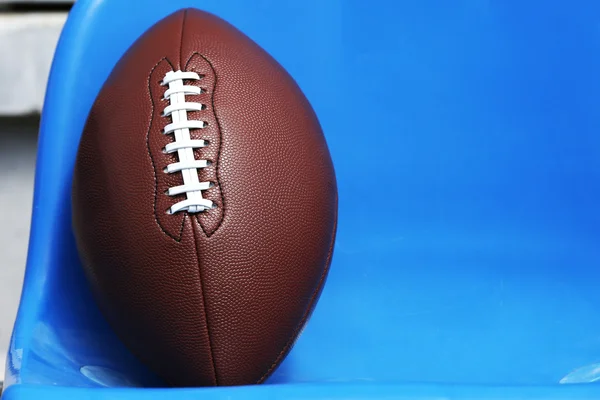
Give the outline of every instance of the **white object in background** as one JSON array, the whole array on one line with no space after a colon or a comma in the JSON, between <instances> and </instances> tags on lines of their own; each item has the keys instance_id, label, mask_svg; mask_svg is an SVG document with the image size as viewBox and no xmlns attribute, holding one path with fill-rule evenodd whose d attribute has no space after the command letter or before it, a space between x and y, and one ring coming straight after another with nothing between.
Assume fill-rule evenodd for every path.
<instances>
[{"instance_id":1,"label":"white object in background","mask_svg":"<svg viewBox=\"0 0 600 400\"><path fill-rule=\"evenodd\" d=\"M0 13L0 54L4 55L0 59L0 115L21 115L41 111L49 72L55 48L61 31L68 15L65 11L55 13Z\"/></svg>"},{"instance_id":2,"label":"white object in background","mask_svg":"<svg viewBox=\"0 0 600 400\"><path fill-rule=\"evenodd\" d=\"M74 3L74 0L0 0L0 5L5 4L26 3L36 4L37 3L61 3L70 4Z\"/></svg>"},{"instance_id":3,"label":"white object in background","mask_svg":"<svg viewBox=\"0 0 600 400\"><path fill-rule=\"evenodd\" d=\"M30 225L31 208L33 196L33 188L38 122L37 118L5 118L0 120L0 226L4 229L0 231L0 366L0 381L4 378L5 358L9 346L9 342L18 307L25 267ZM19 212L10 211L19 209Z\"/></svg>"}]
</instances>

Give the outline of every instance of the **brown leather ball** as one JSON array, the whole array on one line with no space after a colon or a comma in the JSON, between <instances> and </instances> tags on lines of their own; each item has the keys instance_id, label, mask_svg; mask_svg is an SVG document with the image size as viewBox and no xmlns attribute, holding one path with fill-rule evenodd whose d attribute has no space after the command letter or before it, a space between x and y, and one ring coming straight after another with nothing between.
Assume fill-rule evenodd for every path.
<instances>
[{"instance_id":1,"label":"brown leather ball","mask_svg":"<svg viewBox=\"0 0 600 400\"><path fill-rule=\"evenodd\" d=\"M317 116L293 79L274 59L240 31L212 14L187 8L166 17L141 36L116 65L94 103L81 138L72 185L73 228L82 264L100 309L127 347L170 385L179 386L241 385L263 382L286 356L318 300L331 261L337 221L337 188L331 159Z\"/></svg>"}]
</instances>

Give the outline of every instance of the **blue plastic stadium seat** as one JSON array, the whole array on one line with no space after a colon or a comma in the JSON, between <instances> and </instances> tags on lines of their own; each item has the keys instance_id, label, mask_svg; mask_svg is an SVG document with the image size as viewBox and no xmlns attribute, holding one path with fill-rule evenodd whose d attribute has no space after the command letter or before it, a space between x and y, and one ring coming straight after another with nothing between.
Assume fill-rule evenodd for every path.
<instances>
[{"instance_id":1,"label":"blue plastic stadium seat","mask_svg":"<svg viewBox=\"0 0 600 400\"><path fill-rule=\"evenodd\" d=\"M41 126L30 249L21 304L9 352L4 399L216 399L317 398L580 399L600 396L600 343L600 2L529 1L263 0L144 0L78 0L63 32L52 69ZM70 183L79 136L95 96L117 60L144 30L171 12L188 5L202 8L229 20L265 48L294 76L316 109L326 133L338 175L340 196L339 233L330 278L312 319L289 357L265 385L244 387L203 389L165 389L118 341L97 310L82 275L70 226Z\"/></svg>"}]
</instances>

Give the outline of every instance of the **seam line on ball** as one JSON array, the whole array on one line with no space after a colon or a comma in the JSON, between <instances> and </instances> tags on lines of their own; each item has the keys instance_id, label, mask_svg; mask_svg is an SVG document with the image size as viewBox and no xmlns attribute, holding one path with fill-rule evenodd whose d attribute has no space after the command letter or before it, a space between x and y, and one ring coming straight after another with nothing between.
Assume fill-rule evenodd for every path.
<instances>
[{"instance_id":1,"label":"seam line on ball","mask_svg":"<svg viewBox=\"0 0 600 400\"><path fill-rule=\"evenodd\" d=\"M202 273L202 267L200 257L200 252L198 248L198 238L196 232L197 226L192 221L192 232L194 239L197 263L198 267L198 274L200 282L200 288L204 309L203 311L206 329L207 339L209 347L209 354L213 372L214 382L215 386L218 386L218 378L215 358L213 348L212 338L209 325L209 319L207 309L207 304L205 292L204 281Z\"/></svg>"},{"instance_id":2,"label":"seam line on ball","mask_svg":"<svg viewBox=\"0 0 600 400\"><path fill-rule=\"evenodd\" d=\"M183 50L183 42L185 25L187 17L188 11L188 9L184 9L183 12L179 42L179 56L177 60L179 69L183 68L182 62Z\"/></svg>"}]
</instances>

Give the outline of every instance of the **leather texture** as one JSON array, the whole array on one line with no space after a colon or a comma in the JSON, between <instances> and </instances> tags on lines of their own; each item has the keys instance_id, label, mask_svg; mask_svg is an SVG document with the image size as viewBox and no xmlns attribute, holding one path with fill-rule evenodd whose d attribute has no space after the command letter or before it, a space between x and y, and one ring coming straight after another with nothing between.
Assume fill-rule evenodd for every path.
<instances>
[{"instance_id":1,"label":"leather texture","mask_svg":"<svg viewBox=\"0 0 600 400\"><path fill-rule=\"evenodd\" d=\"M318 300L332 258L337 216L337 188L331 158L316 115L294 80L273 58L233 26L211 14L187 8L169 16L144 33L117 64L96 99L83 132L75 166L72 191L73 229L84 270L102 312L125 344L171 386L243 385L263 382L286 356ZM217 208L198 214L183 212L167 215L167 208L186 197L168 197L166 189L182 184L181 173L167 174L162 170L178 157L161 151L174 138L161 132L172 119L161 115L168 102L162 99L166 87L159 84L168 71L181 69L204 75L200 81L185 82L202 87L203 93L185 99L206 104L206 109L188 114L188 118L207 121L208 127L192 131L192 139L209 139L209 146L194 151L197 159L209 159L213 165L199 172L199 180L215 183L203 196L215 201Z\"/></svg>"}]
</instances>

